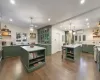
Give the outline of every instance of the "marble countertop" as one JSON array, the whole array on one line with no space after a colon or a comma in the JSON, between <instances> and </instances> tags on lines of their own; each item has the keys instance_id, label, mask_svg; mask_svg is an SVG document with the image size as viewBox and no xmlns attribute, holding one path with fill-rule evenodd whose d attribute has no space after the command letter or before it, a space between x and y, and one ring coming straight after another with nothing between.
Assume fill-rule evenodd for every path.
<instances>
[{"instance_id":1,"label":"marble countertop","mask_svg":"<svg viewBox=\"0 0 100 80\"><path fill-rule=\"evenodd\" d=\"M38 43L36 44L45 45L52 45L50 44L46 44Z\"/></svg>"},{"instance_id":2,"label":"marble countertop","mask_svg":"<svg viewBox=\"0 0 100 80\"><path fill-rule=\"evenodd\" d=\"M100 50L100 48L96 48L98 49L99 52Z\"/></svg>"},{"instance_id":3,"label":"marble countertop","mask_svg":"<svg viewBox=\"0 0 100 80\"><path fill-rule=\"evenodd\" d=\"M82 45L83 44L72 44L68 45L64 45L63 47L75 48Z\"/></svg>"},{"instance_id":4,"label":"marble countertop","mask_svg":"<svg viewBox=\"0 0 100 80\"><path fill-rule=\"evenodd\" d=\"M21 46L22 48L29 52L41 50L42 50L46 49L43 47L35 46L31 48L30 46Z\"/></svg>"}]
</instances>

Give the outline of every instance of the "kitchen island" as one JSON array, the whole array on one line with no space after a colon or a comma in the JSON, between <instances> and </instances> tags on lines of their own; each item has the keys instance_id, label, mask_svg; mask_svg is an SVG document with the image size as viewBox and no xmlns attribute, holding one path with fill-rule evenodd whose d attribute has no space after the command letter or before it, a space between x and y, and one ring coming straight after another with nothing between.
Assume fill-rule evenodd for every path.
<instances>
[{"instance_id":1,"label":"kitchen island","mask_svg":"<svg viewBox=\"0 0 100 80\"><path fill-rule=\"evenodd\" d=\"M66 45L62 46L62 53L65 52L65 58L69 60L74 61L78 60L80 58L80 54L82 51L82 47L81 46L83 45L77 44L69 44L71 45ZM64 50L66 51L63 51Z\"/></svg>"},{"instance_id":2,"label":"kitchen island","mask_svg":"<svg viewBox=\"0 0 100 80\"><path fill-rule=\"evenodd\" d=\"M9 46L3 47L3 54L2 52L3 56L2 55L3 59L7 58L8 57L15 57L20 56L20 58L23 64L28 72L31 72L39 68L45 64L45 49L46 48L37 46L31 47L27 45L28 46Z\"/></svg>"}]
</instances>

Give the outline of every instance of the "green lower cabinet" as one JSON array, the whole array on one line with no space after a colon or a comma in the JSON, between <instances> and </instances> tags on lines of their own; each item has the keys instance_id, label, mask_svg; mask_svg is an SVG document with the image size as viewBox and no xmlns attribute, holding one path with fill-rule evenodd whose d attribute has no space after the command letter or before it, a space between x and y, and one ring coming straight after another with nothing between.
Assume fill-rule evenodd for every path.
<instances>
[{"instance_id":1,"label":"green lower cabinet","mask_svg":"<svg viewBox=\"0 0 100 80\"><path fill-rule=\"evenodd\" d=\"M90 45L84 44L82 46L82 51L87 53L94 54L94 45Z\"/></svg>"},{"instance_id":2,"label":"green lower cabinet","mask_svg":"<svg viewBox=\"0 0 100 80\"><path fill-rule=\"evenodd\" d=\"M36 44L34 45L46 48L46 56L52 55L51 54L51 45L50 44L46 45L48 44Z\"/></svg>"},{"instance_id":3,"label":"green lower cabinet","mask_svg":"<svg viewBox=\"0 0 100 80\"><path fill-rule=\"evenodd\" d=\"M5 46L4 48L3 46L2 56L3 58L10 57L15 57L20 55L20 50L21 50L20 46Z\"/></svg>"},{"instance_id":4,"label":"green lower cabinet","mask_svg":"<svg viewBox=\"0 0 100 80\"><path fill-rule=\"evenodd\" d=\"M94 54L94 45L88 45L88 53Z\"/></svg>"}]
</instances>

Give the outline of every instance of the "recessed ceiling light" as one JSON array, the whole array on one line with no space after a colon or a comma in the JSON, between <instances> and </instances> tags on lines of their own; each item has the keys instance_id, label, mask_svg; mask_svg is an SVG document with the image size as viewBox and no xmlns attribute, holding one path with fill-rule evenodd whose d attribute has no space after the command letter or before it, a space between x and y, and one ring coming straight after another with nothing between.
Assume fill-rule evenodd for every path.
<instances>
[{"instance_id":1,"label":"recessed ceiling light","mask_svg":"<svg viewBox=\"0 0 100 80\"><path fill-rule=\"evenodd\" d=\"M50 17L49 19L48 17L48 21L51 21Z\"/></svg>"},{"instance_id":2,"label":"recessed ceiling light","mask_svg":"<svg viewBox=\"0 0 100 80\"><path fill-rule=\"evenodd\" d=\"M11 5L12 4L15 4L15 0L10 0Z\"/></svg>"},{"instance_id":3,"label":"recessed ceiling light","mask_svg":"<svg viewBox=\"0 0 100 80\"><path fill-rule=\"evenodd\" d=\"M86 24L89 25L89 23Z\"/></svg>"},{"instance_id":4,"label":"recessed ceiling light","mask_svg":"<svg viewBox=\"0 0 100 80\"><path fill-rule=\"evenodd\" d=\"M75 33L77 32L73 32L73 35L77 34Z\"/></svg>"},{"instance_id":5,"label":"recessed ceiling light","mask_svg":"<svg viewBox=\"0 0 100 80\"><path fill-rule=\"evenodd\" d=\"M37 27L36 24L35 27Z\"/></svg>"},{"instance_id":6,"label":"recessed ceiling light","mask_svg":"<svg viewBox=\"0 0 100 80\"><path fill-rule=\"evenodd\" d=\"M34 30L33 27L30 27L30 31L33 31Z\"/></svg>"},{"instance_id":7,"label":"recessed ceiling light","mask_svg":"<svg viewBox=\"0 0 100 80\"><path fill-rule=\"evenodd\" d=\"M72 33L72 30L69 30L69 33Z\"/></svg>"},{"instance_id":8,"label":"recessed ceiling light","mask_svg":"<svg viewBox=\"0 0 100 80\"><path fill-rule=\"evenodd\" d=\"M90 28L90 26L87 27Z\"/></svg>"},{"instance_id":9,"label":"recessed ceiling light","mask_svg":"<svg viewBox=\"0 0 100 80\"><path fill-rule=\"evenodd\" d=\"M84 4L85 2L85 0L81 0L80 3L80 4Z\"/></svg>"},{"instance_id":10,"label":"recessed ceiling light","mask_svg":"<svg viewBox=\"0 0 100 80\"><path fill-rule=\"evenodd\" d=\"M62 28L62 26L59 27Z\"/></svg>"},{"instance_id":11,"label":"recessed ceiling light","mask_svg":"<svg viewBox=\"0 0 100 80\"><path fill-rule=\"evenodd\" d=\"M90 19L86 18L86 22L87 21Z\"/></svg>"},{"instance_id":12,"label":"recessed ceiling light","mask_svg":"<svg viewBox=\"0 0 100 80\"><path fill-rule=\"evenodd\" d=\"M12 22L13 21L10 17L9 21Z\"/></svg>"}]
</instances>

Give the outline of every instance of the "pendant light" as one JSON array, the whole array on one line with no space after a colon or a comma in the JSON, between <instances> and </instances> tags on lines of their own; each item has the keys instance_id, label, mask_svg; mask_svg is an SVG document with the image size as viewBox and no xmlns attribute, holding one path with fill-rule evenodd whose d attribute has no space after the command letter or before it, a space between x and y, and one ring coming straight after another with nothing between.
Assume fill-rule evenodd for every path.
<instances>
[{"instance_id":1,"label":"pendant light","mask_svg":"<svg viewBox=\"0 0 100 80\"><path fill-rule=\"evenodd\" d=\"M71 26L72 24L70 19L70 25L69 26L70 28L69 33L72 33Z\"/></svg>"},{"instance_id":2,"label":"pendant light","mask_svg":"<svg viewBox=\"0 0 100 80\"><path fill-rule=\"evenodd\" d=\"M33 17L30 17L30 22L31 20L30 27L30 31L33 32L34 30L33 26L34 28L33 21Z\"/></svg>"},{"instance_id":3,"label":"pendant light","mask_svg":"<svg viewBox=\"0 0 100 80\"><path fill-rule=\"evenodd\" d=\"M77 34L76 33L75 31L75 27L74 25L73 35Z\"/></svg>"}]
</instances>

